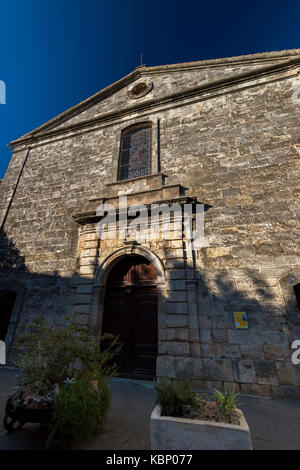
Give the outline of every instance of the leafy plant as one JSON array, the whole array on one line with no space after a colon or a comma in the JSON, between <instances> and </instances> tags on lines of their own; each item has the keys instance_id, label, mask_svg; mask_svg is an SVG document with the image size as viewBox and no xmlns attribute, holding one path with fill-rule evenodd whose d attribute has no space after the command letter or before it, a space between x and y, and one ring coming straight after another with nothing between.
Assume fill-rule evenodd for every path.
<instances>
[{"instance_id":1,"label":"leafy plant","mask_svg":"<svg viewBox=\"0 0 300 470\"><path fill-rule=\"evenodd\" d=\"M108 410L110 401L110 390L108 385L104 379L100 374L90 373L86 373L77 380L66 381L64 386L60 390L56 403L53 420L55 425L63 434L72 440L77 440L89 437L103 422Z\"/></svg>"},{"instance_id":2,"label":"leafy plant","mask_svg":"<svg viewBox=\"0 0 300 470\"><path fill-rule=\"evenodd\" d=\"M21 339L19 345L19 355L15 362L17 366L21 368L21 374L19 378L19 382L21 386L46 390L50 388L55 384L62 386L67 378L77 378L89 371L97 370L100 375L104 375L111 376L116 375L116 365L112 363L112 359L120 350L120 346L116 338L111 335L106 335L106 349L100 351L99 345L89 334L88 328L72 321L68 317L64 319L64 325L59 327L53 328L46 319L40 318L36 318L33 324L29 326L28 332Z\"/></svg>"},{"instance_id":3,"label":"leafy plant","mask_svg":"<svg viewBox=\"0 0 300 470\"><path fill-rule=\"evenodd\" d=\"M171 379L167 379L158 384L159 383L155 383L154 385L157 392L157 402L161 407L161 411L162 415L166 416L170 416L179 417L183 415L183 408L188 405L193 406L195 402L194 394L193 392L191 383L184 381L176 381Z\"/></svg>"},{"instance_id":4,"label":"leafy plant","mask_svg":"<svg viewBox=\"0 0 300 470\"><path fill-rule=\"evenodd\" d=\"M235 413L236 409L240 404L240 402L238 398L240 394L235 394L231 391L226 391L222 392L216 389L214 389L214 396L216 404L218 408L224 417L226 419L230 420L233 416Z\"/></svg>"}]
</instances>

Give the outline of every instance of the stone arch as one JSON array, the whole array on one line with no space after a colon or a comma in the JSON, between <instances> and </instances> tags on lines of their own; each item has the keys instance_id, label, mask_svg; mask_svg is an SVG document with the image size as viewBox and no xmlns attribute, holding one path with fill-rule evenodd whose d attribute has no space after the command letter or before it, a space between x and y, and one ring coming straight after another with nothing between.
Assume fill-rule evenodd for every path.
<instances>
[{"instance_id":1,"label":"stone arch","mask_svg":"<svg viewBox=\"0 0 300 470\"><path fill-rule=\"evenodd\" d=\"M157 288L158 304L158 327L163 327L166 322L165 300L166 296L166 291L164 267L163 264L157 255L145 247L139 245L129 244L122 248L116 250L103 259L96 272L94 279L92 299L91 318L91 332L96 338L100 340L104 310L104 305L106 289L106 283L111 269L124 257L132 255L139 255L145 258L151 262L156 271L157 276L157 280L156 284Z\"/></svg>"},{"instance_id":2,"label":"stone arch","mask_svg":"<svg viewBox=\"0 0 300 470\"><path fill-rule=\"evenodd\" d=\"M157 255L145 247L138 245L130 244L115 251L111 253L102 261L97 270L95 277L94 284L101 285L105 285L107 280L108 275L113 266L123 257L134 254L142 256L149 260L155 268L157 275L157 283L159 284L165 282L165 277L163 264Z\"/></svg>"}]
</instances>

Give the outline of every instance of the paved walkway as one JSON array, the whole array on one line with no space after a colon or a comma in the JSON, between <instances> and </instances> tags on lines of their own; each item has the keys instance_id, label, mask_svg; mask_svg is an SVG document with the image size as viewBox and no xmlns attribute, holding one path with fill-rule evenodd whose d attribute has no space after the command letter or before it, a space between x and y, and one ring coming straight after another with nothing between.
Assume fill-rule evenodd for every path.
<instances>
[{"instance_id":1,"label":"paved walkway","mask_svg":"<svg viewBox=\"0 0 300 470\"><path fill-rule=\"evenodd\" d=\"M150 415L155 403L155 392L151 382L114 378L109 380L112 394L112 400L106 425L101 433L75 448L82 449L127 450L141 450L150 448L150 438L149 427ZM286 400L273 400L255 397L241 396L242 408L250 428L254 449L281 449L300 450L300 401ZM15 381L16 370L0 367L0 450L35 449L43 449L44 441L40 433L35 433L36 425L28 425L22 430L12 435L8 434L2 426L2 418L8 393Z\"/></svg>"}]
</instances>

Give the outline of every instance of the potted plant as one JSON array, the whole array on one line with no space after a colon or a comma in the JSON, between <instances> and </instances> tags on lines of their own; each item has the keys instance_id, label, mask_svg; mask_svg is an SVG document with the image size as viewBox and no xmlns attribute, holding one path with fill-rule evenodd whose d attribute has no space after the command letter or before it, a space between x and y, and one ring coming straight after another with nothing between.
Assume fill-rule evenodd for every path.
<instances>
[{"instance_id":1,"label":"potted plant","mask_svg":"<svg viewBox=\"0 0 300 470\"><path fill-rule=\"evenodd\" d=\"M26 422L39 423L48 427L48 434L46 442L46 448L59 435L62 440L70 442L90 436L103 422L109 406L110 398L110 389L103 376L111 376L116 374L116 368L111 359L119 352L120 348L116 338L106 335L106 349L100 351L99 346L90 336L87 328L74 322L69 318L64 319L64 326L53 328L45 319L37 318L19 343L19 354L15 362L20 369L20 374L18 378L18 388L8 397L4 419L4 425L8 432L13 432L22 428Z\"/></svg>"},{"instance_id":2,"label":"potted plant","mask_svg":"<svg viewBox=\"0 0 300 470\"><path fill-rule=\"evenodd\" d=\"M214 390L214 400L210 400L205 395L193 392L191 384L183 381L166 380L159 384L155 384L157 395L157 403L151 415L151 450L248 450L252 449L249 429L242 411L237 408L238 403L238 395L228 391L223 392Z\"/></svg>"}]
</instances>

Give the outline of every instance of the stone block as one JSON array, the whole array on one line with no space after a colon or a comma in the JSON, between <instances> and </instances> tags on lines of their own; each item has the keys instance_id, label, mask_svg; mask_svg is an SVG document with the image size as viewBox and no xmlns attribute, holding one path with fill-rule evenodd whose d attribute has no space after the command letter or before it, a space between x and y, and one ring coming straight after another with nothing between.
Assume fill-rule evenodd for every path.
<instances>
[{"instance_id":1,"label":"stone block","mask_svg":"<svg viewBox=\"0 0 300 470\"><path fill-rule=\"evenodd\" d=\"M276 368L275 363L274 361L269 361L261 359L262 360L255 360L254 362L257 380L257 383L261 384L270 385L277 385L278 383L277 372Z\"/></svg>"},{"instance_id":2,"label":"stone block","mask_svg":"<svg viewBox=\"0 0 300 470\"><path fill-rule=\"evenodd\" d=\"M189 327L190 329L199 330L198 325L198 317L193 315L194 316L189 315Z\"/></svg>"},{"instance_id":3,"label":"stone block","mask_svg":"<svg viewBox=\"0 0 300 470\"><path fill-rule=\"evenodd\" d=\"M256 373L254 363L254 361L249 359L244 359L240 360L233 360L233 364L234 378L237 382L248 383L255 383L256 381Z\"/></svg>"},{"instance_id":4,"label":"stone block","mask_svg":"<svg viewBox=\"0 0 300 470\"><path fill-rule=\"evenodd\" d=\"M89 316L84 314L78 314L75 316L75 320L78 324L79 323L83 325L88 325L89 321Z\"/></svg>"},{"instance_id":5,"label":"stone block","mask_svg":"<svg viewBox=\"0 0 300 470\"><path fill-rule=\"evenodd\" d=\"M84 304L82 305L74 305L72 309L73 313L88 314L90 311L90 306L89 304L85 305Z\"/></svg>"},{"instance_id":6,"label":"stone block","mask_svg":"<svg viewBox=\"0 0 300 470\"><path fill-rule=\"evenodd\" d=\"M268 330L262 331L256 328L251 330L228 330L228 341L230 344L247 345L254 345L277 344L287 344L288 340L287 336L282 331Z\"/></svg>"},{"instance_id":7,"label":"stone block","mask_svg":"<svg viewBox=\"0 0 300 470\"><path fill-rule=\"evenodd\" d=\"M86 258L81 258L80 261L80 268L83 267L94 265L96 264L96 258L94 257L84 257Z\"/></svg>"},{"instance_id":8,"label":"stone block","mask_svg":"<svg viewBox=\"0 0 300 470\"><path fill-rule=\"evenodd\" d=\"M200 346L200 356L202 357L221 358L221 345L219 344L205 344L201 343Z\"/></svg>"},{"instance_id":9,"label":"stone block","mask_svg":"<svg viewBox=\"0 0 300 470\"><path fill-rule=\"evenodd\" d=\"M86 249L82 250L81 254L81 258L89 257L94 258L97 256L97 252L98 252L97 248L88 248L90 249Z\"/></svg>"},{"instance_id":10,"label":"stone block","mask_svg":"<svg viewBox=\"0 0 300 470\"><path fill-rule=\"evenodd\" d=\"M241 384L240 384L236 382L224 382L223 385L223 389L226 390L230 391L234 393L240 393L241 389Z\"/></svg>"},{"instance_id":11,"label":"stone block","mask_svg":"<svg viewBox=\"0 0 300 470\"><path fill-rule=\"evenodd\" d=\"M233 381L233 377L232 364L230 360L222 359L203 358L204 367L205 371L206 378L209 380L224 381Z\"/></svg>"},{"instance_id":12,"label":"stone block","mask_svg":"<svg viewBox=\"0 0 300 470\"><path fill-rule=\"evenodd\" d=\"M216 258L230 255L231 253L231 248L229 247L210 247L205 249L205 253L207 257L212 258Z\"/></svg>"},{"instance_id":13,"label":"stone block","mask_svg":"<svg viewBox=\"0 0 300 470\"><path fill-rule=\"evenodd\" d=\"M212 341L211 335L211 331L210 329L206 329L202 328L204 329L200 329L199 334L201 344L202 343L211 343Z\"/></svg>"},{"instance_id":14,"label":"stone block","mask_svg":"<svg viewBox=\"0 0 300 470\"><path fill-rule=\"evenodd\" d=\"M200 357L200 347L199 343L190 343L190 353L191 357Z\"/></svg>"},{"instance_id":15,"label":"stone block","mask_svg":"<svg viewBox=\"0 0 300 470\"><path fill-rule=\"evenodd\" d=\"M176 357L176 379L187 379L191 377L191 367L192 359L189 357Z\"/></svg>"},{"instance_id":16,"label":"stone block","mask_svg":"<svg viewBox=\"0 0 300 470\"><path fill-rule=\"evenodd\" d=\"M242 359L263 359L264 357L263 349L262 345L253 345L249 344L251 345L240 345L240 348Z\"/></svg>"},{"instance_id":17,"label":"stone block","mask_svg":"<svg viewBox=\"0 0 300 470\"><path fill-rule=\"evenodd\" d=\"M185 263L183 259L166 259L165 265L165 269L167 270L180 269L184 269L185 267Z\"/></svg>"},{"instance_id":18,"label":"stone block","mask_svg":"<svg viewBox=\"0 0 300 470\"><path fill-rule=\"evenodd\" d=\"M167 342L167 350L169 355L174 356L185 356L189 355L189 344L190 343L186 342L170 341L172 342Z\"/></svg>"},{"instance_id":19,"label":"stone block","mask_svg":"<svg viewBox=\"0 0 300 470\"><path fill-rule=\"evenodd\" d=\"M225 329L212 329L211 332L212 338L212 342L219 343L227 343L228 339L227 338L227 330Z\"/></svg>"},{"instance_id":20,"label":"stone block","mask_svg":"<svg viewBox=\"0 0 300 470\"><path fill-rule=\"evenodd\" d=\"M252 394L256 395L269 397L272 393L272 389L270 385L257 384L253 383L242 383L241 386L241 393L248 394Z\"/></svg>"},{"instance_id":21,"label":"stone block","mask_svg":"<svg viewBox=\"0 0 300 470\"><path fill-rule=\"evenodd\" d=\"M167 249L165 252L166 259L177 259L175 260L183 259L184 257L183 249Z\"/></svg>"},{"instance_id":22,"label":"stone block","mask_svg":"<svg viewBox=\"0 0 300 470\"><path fill-rule=\"evenodd\" d=\"M176 336L177 328L167 328L166 331L166 340L171 341L176 340Z\"/></svg>"},{"instance_id":23,"label":"stone block","mask_svg":"<svg viewBox=\"0 0 300 470\"><path fill-rule=\"evenodd\" d=\"M199 342L199 331L200 330L196 329L189 328L189 341L194 342Z\"/></svg>"},{"instance_id":24,"label":"stone block","mask_svg":"<svg viewBox=\"0 0 300 470\"><path fill-rule=\"evenodd\" d=\"M188 313L188 307L187 303L186 303L167 302L166 303L166 309L167 313L178 314L184 314Z\"/></svg>"},{"instance_id":25,"label":"stone block","mask_svg":"<svg viewBox=\"0 0 300 470\"><path fill-rule=\"evenodd\" d=\"M185 269L174 269L166 271L166 279L175 280L184 280L185 278Z\"/></svg>"},{"instance_id":26,"label":"stone block","mask_svg":"<svg viewBox=\"0 0 300 470\"><path fill-rule=\"evenodd\" d=\"M158 340L161 341L165 341L167 338L167 334L168 330L165 328L158 328ZM172 329L171 330L172 332Z\"/></svg>"},{"instance_id":27,"label":"stone block","mask_svg":"<svg viewBox=\"0 0 300 470\"><path fill-rule=\"evenodd\" d=\"M272 386L272 396L273 398L282 399L291 399L300 400L300 387L298 386L285 386L282 385L278 386Z\"/></svg>"},{"instance_id":28,"label":"stone block","mask_svg":"<svg viewBox=\"0 0 300 470\"><path fill-rule=\"evenodd\" d=\"M79 272L81 276L88 275L92 275L94 274L95 266L93 265L88 265L86 266L80 266Z\"/></svg>"},{"instance_id":29,"label":"stone block","mask_svg":"<svg viewBox=\"0 0 300 470\"><path fill-rule=\"evenodd\" d=\"M282 361L276 361L276 367L278 375L279 384L282 385L289 385L300 386L300 370L299 365L297 366L292 364L291 360L284 360Z\"/></svg>"},{"instance_id":30,"label":"stone block","mask_svg":"<svg viewBox=\"0 0 300 470\"><path fill-rule=\"evenodd\" d=\"M178 328L174 329L174 330L176 334L176 339L182 341L188 341L190 337L191 331L187 328Z\"/></svg>"},{"instance_id":31,"label":"stone block","mask_svg":"<svg viewBox=\"0 0 300 470\"><path fill-rule=\"evenodd\" d=\"M193 377L199 378L201 379L205 379L205 374L203 362L202 358L197 358L193 357L192 360L192 373Z\"/></svg>"},{"instance_id":32,"label":"stone block","mask_svg":"<svg viewBox=\"0 0 300 470\"><path fill-rule=\"evenodd\" d=\"M174 290L184 290L186 289L186 285L185 280L171 280L167 282L167 289Z\"/></svg>"},{"instance_id":33,"label":"stone block","mask_svg":"<svg viewBox=\"0 0 300 470\"><path fill-rule=\"evenodd\" d=\"M93 289L93 288L92 284L84 284L82 285L78 285L76 288L76 293L79 294L91 294Z\"/></svg>"},{"instance_id":34,"label":"stone block","mask_svg":"<svg viewBox=\"0 0 300 470\"><path fill-rule=\"evenodd\" d=\"M241 358L241 354L240 349L238 345L231 345L225 344L221 346L221 350L222 358L226 358L233 359Z\"/></svg>"},{"instance_id":35,"label":"stone block","mask_svg":"<svg viewBox=\"0 0 300 470\"><path fill-rule=\"evenodd\" d=\"M198 320L199 328L202 329L211 329L211 321L209 317L200 315Z\"/></svg>"},{"instance_id":36,"label":"stone block","mask_svg":"<svg viewBox=\"0 0 300 470\"><path fill-rule=\"evenodd\" d=\"M277 345L268 344L263 346L265 359L267 360L278 359L276 360L283 359L290 357L291 353L291 349L287 346Z\"/></svg>"},{"instance_id":37,"label":"stone block","mask_svg":"<svg viewBox=\"0 0 300 470\"><path fill-rule=\"evenodd\" d=\"M188 326L188 316L186 315L167 315L166 320L167 327L184 327Z\"/></svg>"},{"instance_id":38,"label":"stone block","mask_svg":"<svg viewBox=\"0 0 300 470\"><path fill-rule=\"evenodd\" d=\"M73 302L76 304L90 304L92 296L89 294L80 294L76 293L73 297Z\"/></svg>"},{"instance_id":39,"label":"stone block","mask_svg":"<svg viewBox=\"0 0 300 470\"><path fill-rule=\"evenodd\" d=\"M176 374L175 373L175 357L165 356L162 355L157 357L157 362L156 366L157 374L158 377L171 378L175 378Z\"/></svg>"},{"instance_id":40,"label":"stone block","mask_svg":"<svg viewBox=\"0 0 300 470\"><path fill-rule=\"evenodd\" d=\"M159 355L163 354L167 354L167 344L164 340L163 342L159 341L158 344L158 353Z\"/></svg>"},{"instance_id":41,"label":"stone block","mask_svg":"<svg viewBox=\"0 0 300 470\"><path fill-rule=\"evenodd\" d=\"M167 291L167 301L170 302L185 302L186 300L186 292L184 291L178 291L170 290L172 291Z\"/></svg>"}]
</instances>

